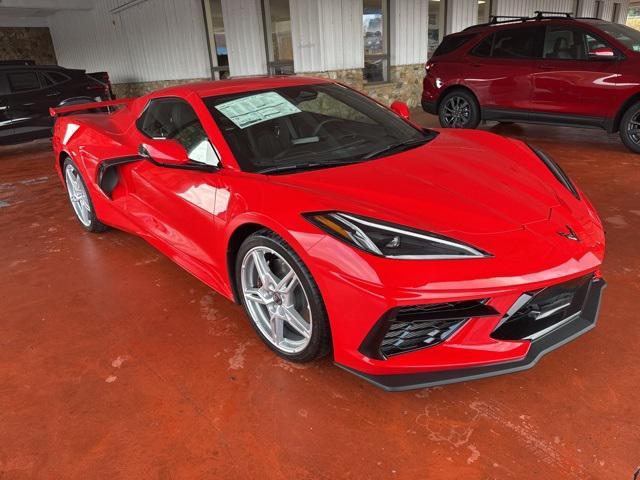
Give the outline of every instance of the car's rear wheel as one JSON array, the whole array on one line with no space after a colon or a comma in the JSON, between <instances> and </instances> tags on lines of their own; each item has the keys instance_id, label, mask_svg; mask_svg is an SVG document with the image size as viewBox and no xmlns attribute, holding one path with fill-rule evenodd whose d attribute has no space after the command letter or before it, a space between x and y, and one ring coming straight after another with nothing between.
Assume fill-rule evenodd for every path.
<instances>
[{"instance_id":1,"label":"car's rear wheel","mask_svg":"<svg viewBox=\"0 0 640 480\"><path fill-rule=\"evenodd\" d=\"M63 172L70 202L77 219L85 229L91 232L104 232L108 227L100 222L97 218L95 212L87 187L75 163L68 157L64 162L63 167Z\"/></svg>"},{"instance_id":2,"label":"car's rear wheel","mask_svg":"<svg viewBox=\"0 0 640 480\"><path fill-rule=\"evenodd\" d=\"M260 230L247 238L240 247L236 260L236 275L237 289L243 305L254 327L262 339L274 352L291 361L298 362L310 361L323 356L330 351L331 343L329 325L323 302L317 286L310 273L300 258L282 238L267 230Z\"/></svg>"},{"instance_id":3,"label":"car's rear wheel","mask_svg":"<svg viewBox=\"0 0 640 480\"><path fill-rule=\"evenodd\" d=\"M640 153L640 102L636 102L627 109L621 120L619 130L621 139L625 146L635 153Z\"/></svg>"},{"instance_id":4,"label":"car's rear wheel","mask_svg":"<svg viewBox=\"0 0 640 480\"><path fill-rule=\"evenodd\" d=\"M464 90L456 90L446 95L439 104L438 113L441 126L445 128L468 128L472 129L477 127L480 121L480 108L475 98L471 93Z\"/></svg>"}]
</instances>

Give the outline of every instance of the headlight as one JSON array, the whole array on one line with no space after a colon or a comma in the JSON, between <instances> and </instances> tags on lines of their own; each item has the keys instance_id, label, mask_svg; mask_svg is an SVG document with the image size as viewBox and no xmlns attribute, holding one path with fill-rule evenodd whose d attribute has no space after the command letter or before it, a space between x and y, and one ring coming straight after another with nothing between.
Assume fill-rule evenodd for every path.
<instances>
[{"instance_id":1,"label":"headlight","mask_svg":"<svg viewBox=\"0 0 640 480\"><path fill-rule=\"evenodd\" d=\"M465 243L432 233L425 232L364 217L340 212L321 212L304 215L307 219L329 234L358 248L373 254L386 257L400 259L454 259L488 257L491 255Z\"/></svg>"},{"instance_id":2,"label":"headlight","mask_svg":"<svg viewBox=\"0 0 640 480\"><path fill-rule=\"evenodd\" d=\"M531 150L539 157L551 172L562 185L565 186L576 199L580 200L580 197L576 187L572 182L567 175L557 163L549 157L546 153L539 149L530 145L528 145Z\"/></svg>"}]
</instances>

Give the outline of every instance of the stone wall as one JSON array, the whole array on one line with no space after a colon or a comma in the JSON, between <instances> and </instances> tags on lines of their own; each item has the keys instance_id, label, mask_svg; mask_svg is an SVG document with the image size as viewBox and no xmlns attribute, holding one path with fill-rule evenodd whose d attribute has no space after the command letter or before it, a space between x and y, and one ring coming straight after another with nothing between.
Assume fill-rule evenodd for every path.
<instances>
[{"instance_id":1,"label":"stone wall","mask_svg":"<svg viewBox=\"0 0 640 480\"><path fill-rule=\"evenodd\" d=\"M355 69L321 72L300 73L301 76L313 76L332 79L348 85L372 97L386 105L390 105L393 101L400 100L412 107L419 106L422 89L422 81L424 77L424 64L418 64L412 65L392 66L390 70L390 81L384 83L366 84L363 79L363 73L361 69ZM175 85L199 81L206 81L210 79L201 79L156 81L152 82L117 84L113 86L114 92L118 98L134 97L143 95L154 90Z\"/></svg>"},{"instance_id":2,"label":"stone wall","mask_svg":"<svg viewBox=\"0 0 640 480\"><path fill-rule=\"evenodd\" d=\"M34 60L36 64L47 64L49 65L57 63L52 40L48 27L0 27L0 60L24 60L29 59Z\"/></svg>"},{"instance_id":3,"label":"stone wall","mask_svg":"<svg viewBox=\"0 0 640 480\"><path fill-rule=\"evenodd\" d=\"M390 81L382 83L368 84L364 82L362 69L356 69L322 72L318 72L300 73L300 75L309 76L314 76L333 79L345 84L365 93L375 99L386 105L390 105L394 101L399 100L407 103L411 108L420 105L420 101L422 89L422 83L424 76L424 64L414 64L412 65L391 66L390 71Z\"/></svg>"}]
</instances>

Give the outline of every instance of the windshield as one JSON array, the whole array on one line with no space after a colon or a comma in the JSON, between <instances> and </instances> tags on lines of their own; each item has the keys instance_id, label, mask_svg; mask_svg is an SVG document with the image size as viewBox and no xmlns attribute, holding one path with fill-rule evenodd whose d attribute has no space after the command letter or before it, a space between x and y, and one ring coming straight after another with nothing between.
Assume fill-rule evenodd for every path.
<instances>
[{"instance_id":1,"label":"windshield","mask_svg":"<svg viewBox=\"0 0 640 480\"><path fill-rule=\"evenodd\" d=\"M435 133L415 128L393 113L364 96L336 84L320 84L288 87L205 98L204 101L229 145L242 169L249 172L266 172L301 170L313 168L322 168L366 160L414 147L431 139Z\"/></svg>"},{"instance_id":2,"label":"windshield","mask_svg":"<svg viewBox=\"0 0 640 480\"><path fill-rule=\"evenodd\" d=\"M604 23L597 25L600 29L614 38L627 47L635 52L640 52L640 32L624 25L612 23Z\"/></svg>"}]
</instances>

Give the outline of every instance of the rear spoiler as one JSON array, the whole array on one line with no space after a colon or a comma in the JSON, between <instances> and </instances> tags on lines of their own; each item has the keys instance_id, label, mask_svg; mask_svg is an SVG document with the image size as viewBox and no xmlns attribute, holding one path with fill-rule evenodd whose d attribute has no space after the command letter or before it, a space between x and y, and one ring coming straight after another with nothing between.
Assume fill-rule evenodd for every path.
<instances>
[{"instance_id":1,"label":"rear spoiler","mask_svg":"<svg viewBox=\"0 0 640 480\"><path fill-rule=\"evenodd\" d=\"M123 99L111 100L99 102L92 102L59 107L53 108L49 108L49 113L51 117L61 116L66 114L95 109L124 105L131 103L135 98L125 98Z\"/></svg>"}]
</instances>

